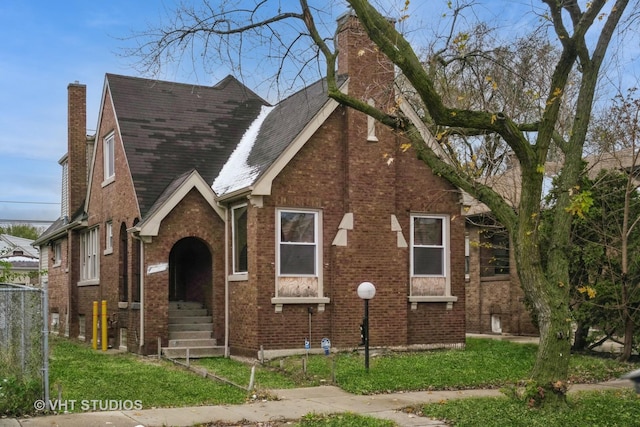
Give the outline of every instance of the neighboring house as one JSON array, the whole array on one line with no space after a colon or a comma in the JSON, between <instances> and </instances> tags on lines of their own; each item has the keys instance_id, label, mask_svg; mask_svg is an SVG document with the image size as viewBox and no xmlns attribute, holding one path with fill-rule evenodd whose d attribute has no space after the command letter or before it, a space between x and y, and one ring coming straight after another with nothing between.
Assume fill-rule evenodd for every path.
<instances>
[{"instance_id":1,"label":"neighboring house","mask_svg":"<svg viewBox=\"0 0 640 427\"><path fill-rule=\"evenodd\" d=\"M25 238L13 236L8 234L0 234L0 255L4 255L12 252L15 250L21 251L24 254L28 256L38 258L39 254L38 250L32 246L33 240Z\"/></svg>"},{"instance_id":2,"label":"neighboring house","mask_svg":"<svg viewBox=\"0 0 640 427\"><path fill-rule=\"evenodd\" d=\"M167 354L178 355L188 346L193 357L216 351L255 357L304 352L306 340L318 352L322 338L329 338L333 349L358 348L364 306L356 291L360 282L371 281L376 287L375 298L369 303L370 343L373 347L402 348L464 347L465 340L465 226L460 192L418 160L413 150L402 149L403 138L361 113L342 106L327 97L325 82L320 80L272 106L229 75L213 88L106 74L96 136L86 137L86 88L78 83L69 85L69 152L63 159L63 215L35 244L52 248L48 269L52 323L68 336L91 339L92 302L107 300L109 313L109 335L112 345L145 354L157 353L159 343ZM384 108L392 108L396 102L393 89L394 67L369 40L355 17L348 13L339 19L338 44L340 53L338 70L343 90Z\"/></svg>"},{"instance_id":3,"label":"neighboring house","mask_svg":"<svg viewBox=\"0 0 640 427\"><path fill-rule=\"evenodd\" d=\"M466 329L468 333L489 334L538 335L538 328L533 324L530 309L526 306L524 296L515 266L515 260L510 250L511 244L509 235L502 225L495 219L487 206L465 194L464 200L466 221L465 254L467 258L466 270ZM509 164L505 172L497 176L486 178L485 184L490 186L504 198L512 207L519 203L520 179L519 166L515 164Z\"/></svg>"},{"instance_id":4,"label":"neighboring house","mask_svg":"<svg viewBox=\"0 0 640 427\"><path fill-rule=\"evenodd\" d=\"M40 262L38 250L31 246L34 240L13 236L6 234L0 234L0 261L11 265L7 272L10 274L3 281L18 284L33 285L38 283L38 275ZM1 270L0 275L3 275Z\"/></svg>"},{"instance_id":5,"label":"neighboring house","mask_svg":"<svg viewBox=\"0 0 640 427\"><path fill-rule=\"evenodd\" d=\"M466 246L465 253L467 257L466 274L466 328L468 333L503 333L519 335L537 335L538 331L531 319L530 311L524 302L524 294L521 288L515 265L515 260L509 250L511 244L508 234L492 215L488 207L465 194L464 200L467 223ZM603 153L585 157L587 177L594 179L600 171L612 169L636 173L640 164L638 150L634 148L620 149L614 153ZM489 185L500 194L513 206L517 206L519 199L520 183L519 166L515 162L501 175L488 178L485 184ZM550 188L551 177L557 174L562 166L562 162L550 162L545 165L546 174L545 187Z\"/></svg>"}]
</instances>

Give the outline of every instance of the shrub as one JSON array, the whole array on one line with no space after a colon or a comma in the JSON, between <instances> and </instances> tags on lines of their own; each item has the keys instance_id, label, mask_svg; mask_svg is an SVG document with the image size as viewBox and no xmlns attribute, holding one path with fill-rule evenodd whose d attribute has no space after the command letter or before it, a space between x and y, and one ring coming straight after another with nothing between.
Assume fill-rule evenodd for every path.
<instances>
[{"instance_id":1,"label":"shrub","mask_svg":"<svg viewBox=\"0 0 640 427\"><path fill-rule=\"evenodd\" d=\"M0 375L0 416L20 416L34 412L34 402L41 398L41 384L39 380L21 378L14 375Z\"/></svg>"}]
</instances>

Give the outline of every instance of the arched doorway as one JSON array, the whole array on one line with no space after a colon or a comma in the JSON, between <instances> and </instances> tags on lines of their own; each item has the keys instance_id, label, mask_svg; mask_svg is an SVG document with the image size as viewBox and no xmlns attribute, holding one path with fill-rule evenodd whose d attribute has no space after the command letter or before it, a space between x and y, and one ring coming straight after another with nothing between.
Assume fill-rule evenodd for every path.
<instances>
[{"instance_id":1,"label":"arched doorway","mask_svg":"<svg viewBox=\"0 0 640 427\"><path fill-rule=\"evenodd\" d=\"M205 243L196 238L190 237L179 240L173 247L170 253L169 260L169 301L189 301L205 303L205 298L212 283L212 258L210 250Z\"/></svg>"}]
</instances>

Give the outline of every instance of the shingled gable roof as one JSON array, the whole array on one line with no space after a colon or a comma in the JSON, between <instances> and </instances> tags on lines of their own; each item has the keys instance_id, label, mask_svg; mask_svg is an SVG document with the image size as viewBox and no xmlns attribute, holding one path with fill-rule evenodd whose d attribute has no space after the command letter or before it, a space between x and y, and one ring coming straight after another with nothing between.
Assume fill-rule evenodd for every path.
<instances>
[{"instance_id":1,"label":"shingled gable roof","mask_svg":"<svg viewBox=\"0 0 640 427\"><path fill-rule=\"evenodd\" d=\"M228 76L214 86L201 86L107 74L105 80L105 90L109 91L137 197L141 215L145 217L157 200L174 180L193 169L197 170L206 182L212 183L235 148L245 131L259 113L262 106L269 104L233 77Z\"/></svg>"},{"instance_id":2,"label":"shingled gable roof","mask_svg":"<svg viewBox=\"0 0 640 427\"><path fill-rule=\"evenodd\" d=\"M321 125L330 113L337 106L337 102L329 99L326 79L321 79L297 92L280 102L271 110L262 123L257 134L250 138L245 138L244 143L251 144L251 147L239 147L239 151L244 151L242 158L231 158L214 182L212 187L219 197L247 190L263 181L261 191L267 188L265 195L270 189L271 180L306 141L303 135L309 136ZM342 86L347 80L347 76L338 76L338 86ZM320 113L325 112L326 116Z\"/></svg>"},{"instance_id":3,"label":"shingled gable roof","mask_svg":"<svg viewBox=\"0 0 640 427\"><path fill-rule=\"evenodd\" d=\"M213 210L217 212L220 217L224 219L225 215L223 210L219 207L215 200L215 195L210 186L195 169L192 169L172 181L150 209L145 219L136 226L141 236L157 236L160 228L161 222L184 197L192 190L198 191L201 195L209 204Z\"/></svg>"}]
</instances>

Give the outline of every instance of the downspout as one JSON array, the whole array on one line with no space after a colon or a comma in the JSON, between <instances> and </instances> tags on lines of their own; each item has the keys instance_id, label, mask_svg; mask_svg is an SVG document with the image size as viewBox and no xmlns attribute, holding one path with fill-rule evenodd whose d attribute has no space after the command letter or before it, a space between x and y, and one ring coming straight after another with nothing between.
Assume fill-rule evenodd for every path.
<instances>
[{"instance_id":1,"label":"downspout","mask_svg":"<svg viewBox=\"0 0 640 427\"><path fill-rule=\"evenodd\" d=\"M140 249L139 251L140 255L139 275L140 285L140 333L139 352L142 352L145 340L144 331L144 287L144 248L144 244L141 238L139 239Z\"/></svg>"},{"instance_id":2,"label":"downspout","mask_svg":"<svg viewBox=\"0 0 640 427\"><path fill-rule=\"evenodd\" d=\"M230 357L229 340L229 243L229 211L226 207L222 207L225 209L225 218L224 222L225 232L224 244L225 250L225 270L224 274L225 280L225 327L224 325L225 332L224 345L225 349L224 352L225 358Z\"/></svg>"},{"instance_id":3,"label":"downspout","mask_svg":"<svg viewBox=\"0 0 640 427\"><path fill-rule=\"evenodd\" d=\"M126 231L130 231L133 238L139 241L140 248L139 249L139 270L140 292L140 303L139 301L140 319L139 346L138 352L142 354L144 343L144 297L144 245L142 239L139 234L141 230L135 226L130 229Z\"/></svg>"}]
</instances>

